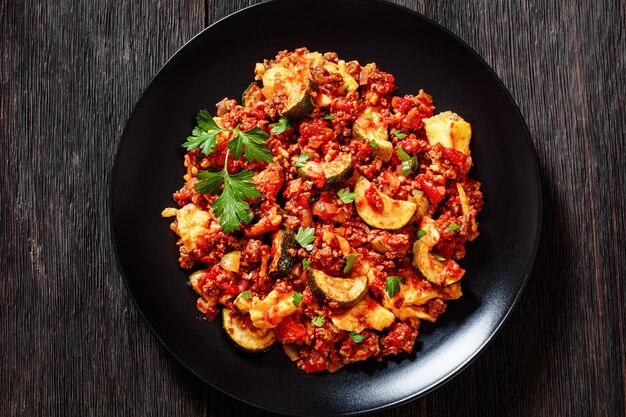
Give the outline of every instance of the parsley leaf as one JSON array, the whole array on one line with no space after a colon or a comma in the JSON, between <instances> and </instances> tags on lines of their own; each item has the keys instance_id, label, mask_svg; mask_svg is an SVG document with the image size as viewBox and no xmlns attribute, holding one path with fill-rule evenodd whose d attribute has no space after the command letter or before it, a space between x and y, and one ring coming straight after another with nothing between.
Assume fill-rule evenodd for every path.
<instances>
[{"instance_id":1,"label":"parsley leaf","mask_svg":"<svg viewBox=\"0 0 626 417\"><path fill-rule=\"evenodd\" d=\"M404 150L401 146L396 147L396 151L402 162L402 171L405 176L409 176L410 172L419 168L419 164L418 161L417 156L410 157Z\"/></svg>"},{"instance_id":2,"label":"parsley leaf","mask_svg":"<svg viewBox=\"0 0 626 417\"><path fill-rule=\"evenodd\" d=\"M333 120L337 117L331 114L326 114L322 117L326 120Z\"/></svg>"},{"instance_id":3,"label":"parsley leaf","mask_svg":"<svg viewBox=\"0 0 626 417\"><path fill-rule=\"evenodd\" d=\"M209 193L215 195L219 194L223 180L224 176L224 170L215 172L207 171L200 171L196 174L196 178L202 181L195 184L194 188L196 192L203 194Z\"/></svg>"},{"instance_id":4,"label":"parsley leaf","mask_svg":"<svg viewBox=\"0 0 626 417\"><path fill-rule=\"evenodd\" d=\"M391 276L386 279L385 288L386 291L389 297L392 298L395 296L400 289L400 283L405 284L406 282L405 278L396 276Z\"/></svg>"},{"instance_id":5,"label":"parsley leaf","mask_svg":"<svg viewBox=\"0 0 626 417\"><path fill-rule=\"evenodd\" d=\"M240 293L240 297L245 300L247 300L253 297L253 294L249 291L244 291Z\"/></svg>"},{"instance_id":6,"label":"parsley leaf","mask_svg":"<svg viewBox=\"0 0 626 417\"><path fill-rule=\"evenodd\" d=\"M295 307L299 307L300 304L302 300L302 296L303 296L301 292L294 292L292 298L292 302Z\"/></svg>"},{"instance_id":7,"label":"parsley leaf","mask_svg":"<svg viewBox=\"0 0 626 417\"><path fill-rule=\"evenodd\" d=\"M297 233L296 237L296 241L304 248L309 251L312 251L313 247L312 243L315 239L314 234L316 229L308 227L304 229L300 227Z\"/></svg>"},{"instance_id":8,"label":"parsley leaf","mask_svg":"<svg viewBox=\"0 0 626 417\"><path fill-rule=\"evenodd\" d=\"M453 222L451 222L448 227L444 230L444 233L449 233L447 232L459 230L460 226L457 224Z\"/></svg>"},{"instance_id":9,"label":"parsley leaf","mask_svg":"<svg viewBox=\"0 0 626 417\"><path fill-rule=\"evenodd\" d=\"M251 171L243 170L231 175L227 170L228 153L227 153L223 170L218 172L199 171L195 178L201 179L194 187L197 192L205 194L210 193L216 195L219 193L220 187L223 182L223 188L220 196L216 199L212 205L215 216L219 218L220 225L225 233L231 232L236 229L239 229L242 222L247 223L252 220L253 215L247 202L244 201L244 198L254 199L262 196L252 181L254 175Z\"/></svg>"},{"instance_id":10,"label":"parsley leaf","mask_svg":"<svg viewBox=\"0 0 626 417\"><path fill-rule=\"evenodd\" d=\"M378 143L374 140L372 139L369 143L370 147L371 147L376 150L380 147L379 146Z\"/></svg>"},{"instance_id":11,"label":"parsley leaf","mask_svg":"<svg viewBox=\"0 0 626 417\"><path fill-rule=\"evenodd\" d=\"M406 138L407 136L407 134L403 133L401 130L397 129L396 129L392 131L392 134L396 136L397 138L402 139Z\"/></svg>"},{"instance_id":12,"label":"parsley leaf","mask_svg":"<svg viewBox=\"0 0 626 417\"><path fill-rule=\"evenodd\" d=\"M301 153L297 161L294 165L296 167L303 167L306 161L307 161L312 158L312 156L302 153Z\"/></svg>"},{"instance_id":13,"label":"parsley leaf","mask_svg":"<svg viewBox=\"0 0 626 417\"><path fill-rule=\"evenodd\" d=\"M439 261L444 261L447 260L443 257L437 254L433 254L435 253L432 254L435 259Z\"/></svg>"},{"instance_id":14,"label":"parsley leaf","mask_svg":"<svg viewBox=\"0 0 626 417\"><path fill-rule=\"evenodd\" d=\"M324 316L322 315L320 315L312 319L312 322L315 326L320 327L324 324Z\"/></svg>"},{"instance_id":15,"label":"parsley leaf","mask_svg":"<svg viewBox=\"0 0 626 417\"><path fill-rule=\"evenodd\" d=\"M258 162L273 162L273 155L266 146L266 141L269 137L262 129L257 126L247 131L239 131L238 125L233 131L232 136L227 145L229 150L235 159L241 158L242 154L249 163L255 160Z\"/></svg>"},{"instance_id":16,"label":"parsley leaf","mask_svg":"<svg viewBox=\"0 0 626 417\"><path fill-rule=\"evenodd\" d=\"M272 124L273 128L272 126L271 132L276 134L280 134L282 133L291 127L291 125L287 118L282 118L276 123Z\"/></svg>"},{"instance_id":17,"label":"parsley leaf","mask_svg":"<svg viewBox=\"0 0 626 417\"><path fill-rule=\"evenodd\" d=\"M359 194L357 193L350 192L350 191L346 189L343 189L339 191L338 190L337 194L344 203L347 204L352 203Z\"/></svg>"},{"instance_id":18,"label":"parsley leaf","mask_svg":"<svg viewBox=\"0 0 626 417\"><path fill-rule=\"evenodd\" d=\"M360 343L367 338L363 335L352 331L353 332L349 332L348 336L356 343Z\"/></svg>"},{"instance_id":19,"label":"parsley leaf","mask_svg":"<svg viewBox=\"0 0 626 417\"><path fill-rule=\"evenodd\" d=\"M370 120L372 120L374 117L373 113L367 112L365 114L364 112L364 117Z\"/></svg>"},{"instance_id":20,"label":"parsley leaf","mask_svg":"<svg viewBox=\"0 0 626 417\"><path fill-rule=\"evenodd\" d=\"M416 234L418 239L420 239L427 235L427 232L424 230L418 230Z\"/></svg>"},{"instance_id":21,"label":"parsley leaf","mask_svg":"<svg viewBox=\"0 0 626 417\"><path fill-rule=\"evenodd\" d=\"M217 134L226 130L219 127L207 110L200 110L196 117L197 126L193 130L191 136L188 136L186 142L181 145L189 151L198 148L206 155L210 155L212 153L217 142Z\"/></svg>"},{"instance_id":22,"label":"parsley leaf","mask_svg":"<svg viewBox=\"0 0 626 417\"><path fill-rule=\"evenodd\" d=\"M343 270L344 274L346 274L350 272L353 267L356 256L357 257L361 255L358 253L352 253L347 256L346 260L346 264Z\"/></svg>"},{"instance_id":23,"label":"parsley leaf","mask_svg":"<svg viewBox=\"0 0 626 417\"><path fill-rule=\"evenodd\" d=\"M303 271L306 271L310 267L311 261L308 259L303 259L302 261Z\"/></svg>"}]
</instances>

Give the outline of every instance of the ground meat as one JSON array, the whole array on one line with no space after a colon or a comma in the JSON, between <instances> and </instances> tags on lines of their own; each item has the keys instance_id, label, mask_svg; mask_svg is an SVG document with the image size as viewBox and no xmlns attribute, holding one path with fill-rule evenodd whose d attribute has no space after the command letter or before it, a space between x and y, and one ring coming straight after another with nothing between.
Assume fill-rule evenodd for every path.
<instances>
[{"instance_id":1,"label":"ground meat","mask_svg":"<svg viewBox=\"0 0 626 417\"><path fill-rule=\"evenodd\" d=\"M426 135L423 120L433 116L435 108L431 97L421 89L417 95L392 96L397 87L393 75L380 70L373 63L362 66L355 61L345 63L345 69L358 84L357 90L345 91L344 85L353 86L351 79L328 69L330 64L344 68L336 53L325 53L326 68L319 54L311 54L305 47L292 51L280 51L274 59L256 65L256 80L262 80L264 73L277 65L289 67L292 75L303 74L307 83L310 78L317 87L306 86L315 107L307 115L285 119L283 111L293 95L281 72L273 85L260 86L245 104L226 98L217 103L216 123L226 131L218 133L213 151L205 155L200 147L185 154L185 183L173 196L179 208L194 203L198 209L187 220L181 236L192 236L195 249L190 253L179 239L180 265L184 269L198 268L198 309L209 319L215 319L222 305L247 318L242 292L249 290L257 305L273 291L297 299L295 292L303 295L299 304L287 299L280 304L290 312L273 323L279 343L288 343L297 354L296 366L306 372L335 371L349 363L412 351L420 320L412 317L403 323L397 318L381 331L366 327L357 338L330 317L351 311L330 297L317 298L307 284L307 268L319 270L340 280L366 275L368 286L366 308L383 305L390 309L400 308L407 298L396 295L389 305L388 278L407 278L398 285L423 285L434 291L447 291L440 286L461 277L463 271L455 260L464 257L466 243L478 235L476 218L483 204L480 183L468 177L473 158L458 150L431 143ZM223 172L224 165L231 178L246 169L253 175L252 184L262 195L257 198L239 198L236 203L253 215L232 232L223 233L211 208L220 194L196 192L199 171ZM358 216L353 199L363 197L375 215L392 216L378 191L393 199L415 202L418 208L409 223L396 230L382 230L369 226L373 221ZM282 276L269 277L268 268L275 256L271 252L273 237L278 229L290 229L300 237L285 252L294 266ZM442 258L443 270L437 278L440 285L432 284L411 266L413 244L420 238L432 254ZM394 150L388 159L375 150L377 142L361 136L353 137L353 123L359 118L370 118L380 125L380 134L386 136ZM339 184L328 183L328 164L345 153L352 157L353 175ZM433 321L446 310L447 295L443 294L418 307L428 320ZM235 128L245 133L254 128L254 133L244 137L243 156L235 158L230 145ZM271 162L251 158L245 147L266 147L275 156ZM226 253L240 251L238 267L225 270L221 262ZM351 195L360 175L373 182L362 197ZM232 195L244 194L245 183L230 182ZM312 248L300 239L314 228ZM400 156L399 147L412 159L408 168ZM357 255L351 269L345 269L348 255ZM359 312L358 322L373 327ZM373 108L380 117L366 116ZM300 168L307 163L306 174ZM172 224L177 227L178 214Z\"/></svg>"}]
</instances>

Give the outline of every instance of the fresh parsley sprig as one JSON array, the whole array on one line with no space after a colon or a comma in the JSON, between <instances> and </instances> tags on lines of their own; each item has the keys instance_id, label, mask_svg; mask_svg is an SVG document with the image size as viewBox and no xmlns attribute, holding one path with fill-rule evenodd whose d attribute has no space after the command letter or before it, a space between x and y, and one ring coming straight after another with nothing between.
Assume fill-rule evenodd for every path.
<instances>
[{"instance_id":1,"label":"fresh parsley sprig","mask_svg":"<svg viewBox=\"0 0 626 417\"><path fill-rule=\"evenodd\" d=\"M189 151L198 148L206 155L208 155L212 153L217 142L217 134L224 131L224 129L220 128L207 110L200 110L196 117L197 124L192 133L182 145L184 147Z\"/></svg>"},{"instance_id":2,"label":"fresh parsley sprig","mask_svg":"<svg viewBox=\"0 0 626 417\"><path fill-rule=\"evenodd\" d=\"M221 193L211 206L215 216L219 218L220 225L225 233L231 232L240 228L241 223L248 223L252 220L253 215L248 204L243 198L254 199L262 196L252 181L254 174L247 170L240 171L235 174L229 174L227 170L227 165L229 154L227 151L223 169L217 172L203 171L199 171L195 176L201 181L196 183L194 187L197 192L205 194L209 193L214 195L218 195L222 187Z\"/></svg>"},{"instance_id":3,"label":"fresh parsley sprig","mask_svg":"<svg viewBox=\"0 0 626 417\"><path fill-rule=\"evenodd\" d=\"M266 142L269 136L258 126L246 131L242 131L238 125L233 129L220 128L208 111L204 110L200 110L196 118L197 125L193 130L191 135L182 146L189 150L200 148L205 155L210 155L214 150L217 143L217 135L222 132L232 132L231 137L227 145L230 152L235 159L244 156L247 161L268 162L273 162L273 154L268 150Z\"/></svg>"},{"instance_id":4,"label":"fresh parsley sprig","mask_svg":"<svg viewBox=\"0 0 626 417\"><path fill-rule=\"evenodd\" d=\"M259 162L273 162L273 155L266 146L266 141L269 137L262 129L257 126L250 130L246 131L239 130L239 125L234 129L232 130L233 134L227 145L229 150L235 159L239 158L243 155L248 162L256 161Z\"/></svg>"}]
</instances>

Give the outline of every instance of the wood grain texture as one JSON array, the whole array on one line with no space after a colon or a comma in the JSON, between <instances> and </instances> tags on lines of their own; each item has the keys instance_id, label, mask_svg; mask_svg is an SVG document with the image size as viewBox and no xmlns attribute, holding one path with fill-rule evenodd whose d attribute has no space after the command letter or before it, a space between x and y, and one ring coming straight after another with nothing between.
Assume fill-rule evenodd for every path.
<instances>
[{"instance_id":1,"label":"wood grain texture","mask_svg":"<svg viewBox=\"0 0 626 417\"><path fill-rule=\"evenodd\" d=\"M174 0L114 1L52 1L0 0L0 115L1 185L0 230L2 237L0 296L0 415L17 416L115 415L222 416L266 416L273 415L232 399L207 386L179 364L158 342L134 308L117 268L108 225L108 180L122 129L142 91L166 59L204 26L257 1ZM426 397L375 416L626 416L626 287L625 281L626 225L626 7L622 0L603 0L587 4L563 0L494 2L487 0L395 1L444 25L475 49L497 73L516 100L532 134L542 173L545 209L543 236L530 282L517 310L494 343L463 373Z\"/></svg>"}]
</instances>

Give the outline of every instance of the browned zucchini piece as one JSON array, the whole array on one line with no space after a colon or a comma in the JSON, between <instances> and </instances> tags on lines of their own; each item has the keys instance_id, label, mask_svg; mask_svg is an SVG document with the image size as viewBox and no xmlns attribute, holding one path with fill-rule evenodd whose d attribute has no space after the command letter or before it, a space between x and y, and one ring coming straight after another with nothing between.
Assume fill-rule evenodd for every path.
<instances>
[{"instance_id":1,"label":"browned zucchini piece","mask_svg":"<svg viewBox=\"0 0 626 417\"><path fill-rule=\"evenodd\" d=\"M379 197L382 202L382 211L377 211L367 202L366 193L371 184L366 178L360 177L357 181L355 187L355 191L358 195L354 201L357 212L364 222L371 226L382 229L393 230L400 229L410 222L414 215L417 209L417 205L413 202L401 200L396 200L375 189L372 190Z\"/></svg>"},{"instance_id":2,"label":"browned zucchini piece","mask_svg":"<svg viewBox=\"0 0 626 417\"><path fill-rule=\"evenodd\" d=\"M249 317L237 314L223 307L222 312L223 327L226 333L235 344L242 349L249 352L262 352L267 350L272 347L276 339L275 333L273 329L261 329L254 327Z\"/></svg>"},{"instance_id":3,"label":"browned zucchini piece","mask_svg":"<svg viewBox=\"0 0 626 417\"><path fill-rule=\"evenodd\" d=\"M343 185L345 181L351 177L353 172L353 168L352 157L350 153L339 154L332 162L320 162L308 161L296 171L301 178L315 180L322 172L324 177L324 183L323 190L331 189Z\"/></svg>"},{"instance_id":4,"label":"browned zucchini piece","mask_svg":"<svg viewBox=\"0 0 626 417\"><path fill-rule=\"evenodd\" d=\"M353 137L358 140L366 142L372 146L372 152L375 157L385 162L389 161L393 152L393 145L388 139L387 125L382 119L380 112L374 107L366 107L355 121L353 125Z\"/></svg>"},{"instance_id":5,"label":"browned zucchini piece","mask_svg":"<svg viewBox=\"0 0 626 417\"><path fill-rule=\"evenodd\" d=\"M278 91L283 92L287 95L287 103L281 112L283 116L292 121L300 119L312 112L314 108L314 104L311 97L310 91L317 88L316 84L309 78L308 72L294 66L289 66L288 62L284 63L276 63L265 71L262 77L263 85L262 91L263 95L269 99Z\"/></svg>"},{"instance_id":6,"label":"browned zucchini piece","mask_svg":"<svg viewBox=\"0 0 626 417\"><path fill-rule=\"evenodd\" d=\"M272 260L269 266L269 275L273 278L277 278L287 276L291 271L296 261L295 254L297 250L297 245L294 232L289 229L281 229L275 233L271 248Z\"/></svg>"},{"instance_id":7,"label":"browned zucchini piece","mask_svg":"<svg viewBox=\"0 0 626 417\"><path fill-rule=\"evenodd\" d=\"M259 86L255 83L251 83L244 91L242 95L242 103L243 107L252 107L259 102L263 101L264 97Z\"/></svg>"},{"instance_id":8,"label":"browned zucchini piece","mask_svg":"<svg viewBox=\"0 0 626 417\"><path fill-rule=\"evenodd\" d=\"M430 282L439 286L447 286L453 284L458 281L463 277L465 271L459 267L453 260L441 261L437 259L430 253L431 249L428 245L421 240L417 240L414 244L413 249L413 253L412 266L414 270L418 271Z\"/></svg>"},{"instance_id":9,"label":"browned zucchini piece","mask_svg":"<svg viewBox=\"0 0 626 417\"><path fill-rule=\"evenodd\" d=\"M341 307L345 308L354 306L366 296L368 289L366 276L360 276L352 278L340 278L332 277L317 269L309 268L307 275L307 283L313 294L321 300L326 300L336 302Z\"/></svg>"}]
</instances>

